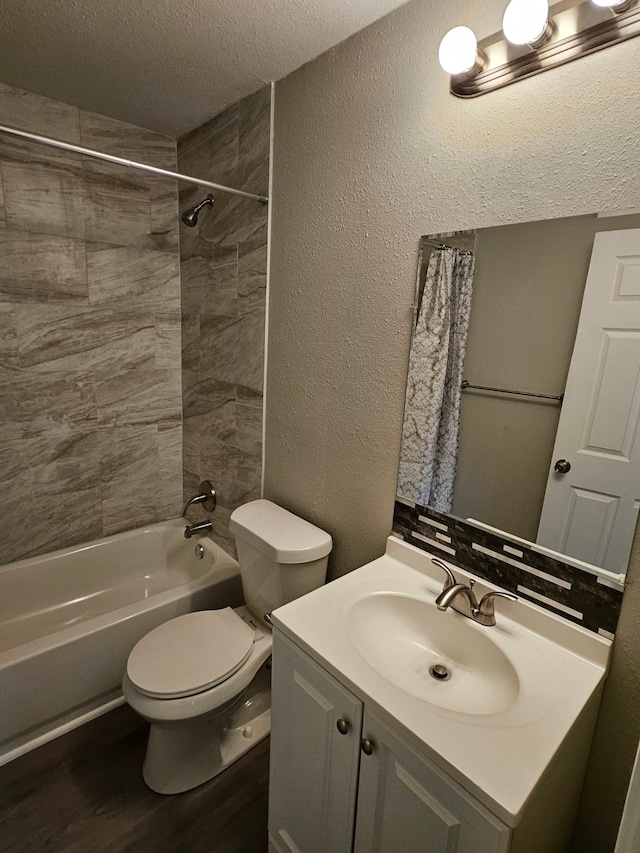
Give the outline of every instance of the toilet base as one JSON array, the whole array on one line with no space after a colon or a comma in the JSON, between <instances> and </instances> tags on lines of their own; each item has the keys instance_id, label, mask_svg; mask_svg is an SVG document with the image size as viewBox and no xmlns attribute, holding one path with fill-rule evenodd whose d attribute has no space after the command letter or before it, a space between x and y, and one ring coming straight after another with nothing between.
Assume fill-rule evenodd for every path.
<instances>
[{"instance_id":1,"label":"toilet base","mask_svg":"<svg viewBox=\"0 0 640 853\"><path fill-rule=\"evenodd\" d=\"M179 723L151 723L146 756L143 767L143 778L148 787L157 793L166 795L177 794L190 790L213 778L269 735L271 718L270 705L270 687L263 687L256 692L247 693L231 715L220 714L215 718L207 717Z\"/></svg>"}]
</instances>

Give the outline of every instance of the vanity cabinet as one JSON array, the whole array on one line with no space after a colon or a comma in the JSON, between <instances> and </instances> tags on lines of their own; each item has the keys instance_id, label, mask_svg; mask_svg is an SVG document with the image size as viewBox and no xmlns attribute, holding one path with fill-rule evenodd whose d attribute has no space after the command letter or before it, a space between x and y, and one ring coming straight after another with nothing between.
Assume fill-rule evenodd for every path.
<instances>
[{"instance_id":1,"label":"vanity cabinet","mask_svg":"<svg viewBox=\"0 0 640 853\"><path fill-rule=\"evenodd\" d=\"M433 853L505 853L509 850L510 830L457 784L404 742L400 733L396 732L340 683L276 630L274 636L269 824L270 853L395 853L399 851Z\"/></svg>"}]
</instances>

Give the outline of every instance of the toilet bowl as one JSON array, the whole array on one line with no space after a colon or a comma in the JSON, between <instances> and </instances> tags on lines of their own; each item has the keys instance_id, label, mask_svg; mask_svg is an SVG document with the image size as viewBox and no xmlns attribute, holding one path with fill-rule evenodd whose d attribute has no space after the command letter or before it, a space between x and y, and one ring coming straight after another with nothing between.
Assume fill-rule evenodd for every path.
<instances>
[{"instance_id":1,"label":"toilet bowl","mask_svg":"<svg viewBox=\"0 0 640 853\"><path fill-rule=\"evenodd\" d=\"M270 733L270 660L272 640L268 617L273 609L324 584L328 557L332 544L330 535L269 501L257 500L238 508L231 515L230 526L236 538L241 576L246 606L212 611L198 611L172 619L152 630L131 651L123 681L123 693L130 706L151 724L143 772L145 783L160 794L176 794L193 788L214 777Z\"/></svg>"}]
</instances>

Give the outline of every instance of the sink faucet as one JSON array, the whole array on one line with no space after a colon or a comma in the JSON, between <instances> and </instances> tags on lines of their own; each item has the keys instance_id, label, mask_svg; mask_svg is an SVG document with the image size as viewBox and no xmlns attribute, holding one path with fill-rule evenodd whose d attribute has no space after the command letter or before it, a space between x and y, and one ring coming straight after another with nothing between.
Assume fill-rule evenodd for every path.
<instances>
[{"instance_id":1,"label":"sink faucet","mask_svg":"<svg viewBox=\"0 0 640 853\"><path fill-rule=\"evenodd\" d=\"M494 599L500 597L516 601L518 597L511 593L498 591L486 593L480 601L478 601L473 589L476 580L470 579L468 585L457 581L449 566L437 557L433 557L430 562L447 572L447 581L441 593L436 599L437 609L444 612L450 607L462 615L475 621L484 626L492 626L496 625Z\"/></svg>"}]
</instances>

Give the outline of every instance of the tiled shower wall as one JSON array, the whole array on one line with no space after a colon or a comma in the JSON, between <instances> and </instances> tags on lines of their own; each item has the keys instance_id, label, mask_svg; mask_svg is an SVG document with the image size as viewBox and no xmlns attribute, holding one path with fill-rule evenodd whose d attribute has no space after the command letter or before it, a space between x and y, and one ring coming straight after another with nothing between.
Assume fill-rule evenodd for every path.
<instances>
[{"instance_id":1,"label":"tiled shower wall","mask_svg":"<svg viewBox=\"0 0 640 853\"><path fill-rule=\"evenodd\" d=\"M0 135L0 472L0 563L180 514L182 500L180 318L177 194L174 182ZM176 140L0 84L1 122L173 170L176 166Z\"/></svg>"},{"instance_id":2,"label":"tiled shower wall","mask_svg":"<svg viewBox=\"0 0 640 853\"><path fill-rule=\"evenodd\" d=\"M216 541L233 554L234 544L227 525L231 511L240 504L260 496L262 452L262 406L267 249L267 208L254 201L214 192L215 204L202 210L196 228L181 227L181 250L184 446L184 500L195 495L201 478L211 479L218 493L218 505L212 517ZM178 171L259 194L268 194L269 167L270 91L269 86L235 104L178 141ZM206 197L208 190L192 186L180 191L180 206L182 211ZM193 519L205 516L199 507L191 511Z\"/></svg>"}]
</instances>

